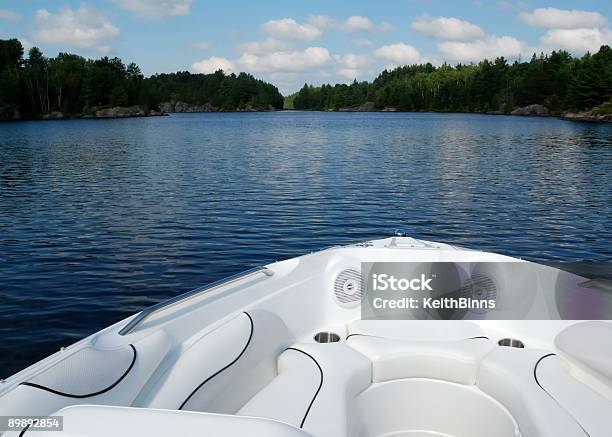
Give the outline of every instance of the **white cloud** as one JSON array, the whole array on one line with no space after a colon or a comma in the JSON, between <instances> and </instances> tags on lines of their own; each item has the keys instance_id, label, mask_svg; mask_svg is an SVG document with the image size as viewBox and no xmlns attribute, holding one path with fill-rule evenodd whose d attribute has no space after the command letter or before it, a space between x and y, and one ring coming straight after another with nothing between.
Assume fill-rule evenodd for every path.
<instances>
[{"instance_id":1,"label":"white cloud","mask_svg":"<svg viewBox=\"0 0 612 437\"><path fill-rule=\"evenodd\" d=\"M313 25L308 23L304 24L297 23L294 19L288 18L282 18L284 19L270 20L262 25L262 31L276 38L283 39L289 39L312 40L321 37L323 34L322 30Z\"/></svg>"},{"instance_id":2,"label":"white cloud","mask_svg":"<svg viewBox=\"0 0 612 437\"><path fill-rule=\"evenodd\" d=\"M530 52L530 49L524 43L513 37L507 36L498 37L494 36L488 36L483 39L471 42L449 41L442 42L437 46L445 59L460 62L476 62L485 59L492 59L502 56L509 58L515 58Z\"/></svg>"},{"instance_id":3,"label":"white cloud","mask_svg":"<svg viewBox=\"0 0 612 437\"><path fill-rule=\"evenodd\" d=\"M221 57L216 57L214 56L209 58L198 61L193 63L191 67L192 71L196 73L201 73L208 74L216 72L218 70L222 70L226 73L230 73L234 71L235 67L233 62L225 58Z\"/></svg>"},{"instance_id":4,"label":"white cloud","mask_svg":"<svg viewBox=\"0 0 612 437\"><path fill-rule=\"evenodd\" d=\"M321 30L326 30L335 28L339 27L340 23L339 21L325 15L310 15L308 22L312 25Z\"/></svg>"},{"instance_id":5,"label":"white cloud","mask_svg":"<svg viewBox=\"0 0 612 437\"><path fill-rule=\"evenodd\" d=\"M598 12L592 12L580 10L563 10L555 8L539 8L529 12L523 12L519 14L520 19L529 25L535 27L539 27L559 29L591 28L605 26L607 22L606 18Z\"/></svg>"},{"instance_id":6,"label":"white cloud","mask_svg":"<svg viewBox=\"0 0 612 437\"><path fill-rule=\"evenodd\" d=\"M0 19L16 22L21 20L21 15L12 11L3 9L0 9Z\"/></svg>"},{"instance_id":7,"label":"white cloud","mask_svg":"<svg viewBox=\"0 0 612 437\"><path fill-rule=\"evenodd\" d=\"M403 43L398 43L396 44L386 45L376 49L374 53L376 57L390 61L396 64L401 64L406 65L419 63L421 60L421 56L418 50L413 46Z\"/></svg>"},{"instance_id":8,"label":"white cloud","mask_svg":"<svg viewBox=\"0 0 612 437\"><path fill-rule=\"evenodd\" d=\"M339 30L343 32L351 33L355 32L390 31L395 29L389 22L382 22L379 24L375 24L372 20L367 17L361 16L352 16L344 20L338 20L325 15L311 15L309 18L308 23L322 31L331 30Z\"/></svg>"},{"instance_id":9,"label":"white cloud","mask_svg":"<svg viewBox=\"0 0 612 437\"><path fill-rule=\"evenodd\" d=\"M369 18L361 16L350 16L343 25L343 29L347 32L370 31L374 29L374 24Z\"/></svg>"},{"instance_id":10,"label":"white cloud","mask_svg":"<svg viewBox=\"0 0 612 437\"><path fill-rule=\"evenodd\" d=\"M444 40L467 41L483 38L485 34L483 30L478 26L469 22L452 17L431 17L427 15L422 15L412 22L411 27L418 32L433 38Z\"/></svg>"},{"instance_id":11,"label":"white cloud","mask_svg":"<svg viewBox=\"0 0 612 437\"><path fill-rule=\"evenodd\" d=\"M329 66L333 61L332 57L328 49L321 47L309 47L304 50L298 51L280 51L262 55L258 55L253 53L243 53L237 62L240 67L249 71L277 72L282 71L288 72L293 71L302 71Z\"/></svg>"},{"instance_id":12,"label":"white cloud","mask_svg":"<svg viewBox=\"0 0 612 437\"><path fill-rule=\"evenodd\" d=\"M161 19L170 16L184 16L190 13L193 0L115 0L120 6L123 9L133 13L137 16L144 19Z\"/></svg>"},{"instance_id":13,"label":"white cloud","mask_svg":"<svg viewBox=\"0 0 612 437\"><path fill-rule=\"evenodd\" d=\"M593 52L598 51L601 46L605 44L612 45L612 30L606 28L602 29L594 28L579 28L577 29L553 29L549 30L540 39L543 44L553 49L564 49L577 54L582 54L588 51Z\"/></svg>"},{"instance_id":14,"label":"white cloud","mask_svg":"<svg viewBox=\"0 0 612 437\"><path fill-rule=\"evenodd\" d=\"M336 72L340 75L348 79L355 79L360 75L360 71L356 69L345 68L341 68Z\"/></svg>"},{"instance_id":15,"label":"white cloud","mask_svg":"<svg viewBox=\"0 0 612 437\"><path fill-rule=\"evenodd\" d=\"M290 49L291 45L285 41L280 40L273 38L268 38L261 42L253 41L240 44L236 48L237 51L243 53L248 53L260 55L280 51L286 51Z\"/></svg>"},{"instance_id":16,"label":"white cloud","mask_svg":"<svg viewBox=\"0 0 612 437\"><path fill-rule=\"evenodd\" d=\"M361 39L355 39L351 42L356 46L365 47L371 47L373 44L373 42L368 39L364 38L359 38Z\"/></svg>"},{"instance_id":17,"label":"white cloud","mask_svg":"<svg viewBox=\"0 0 612 437\"><path fill-rule=\"evenodd\" d=\"M25 38L18 38L21 43L25 53L27 54L28 52L34 45L29 39Z\"/></svg>"},{"instance_id":18,"label":"white cloud","mask_svg":"<svg viewBox=\"0 0 612 437\"><path fill-rule=\"evenodd\" d=\"M94 50L104 54L110 51L110 43L119 36L120 30L116 27L99 11L91 6L82 5L77 9L63 8L57 13L52 13L45 9L39 9L36 13L36 30L34 34L35 43L62 44L78 48Z\"/></svg>"},{"instance_id":19,"label":"white cloud","mask_svg":"<svg viewBox=\"0 0 612 437\"><path fill-rule=\"evenodd\" d=\"M334 55L334 59L345 68L356 69L361 68L370 64L371 57L365 55L349 54L339 55Z\"/></svg>"},{"instance_id":20,"label":"white cloud","mask_svg":"<svg viewBox=\"0 0 612 437\"><path fill-rule=\"evenodd\" d=\"M205 41L201 41L201 42L192 43L191 46L192 49L197 50L207 50L211 48L211 44Z\"/></svg>"},{"instance_id":21,"label":"white cloud","mask_svg":"<svg viewBox=\"0 0 612 437\"><path fill-rule=\"evenodd\" d=\"M342 76L348 79L354 79L362 75L363 68L369 66L371 63L371 57L367 55L350 54L334 55L334 59L339 66L337 73Z\"/></svg>"}]
</instances>

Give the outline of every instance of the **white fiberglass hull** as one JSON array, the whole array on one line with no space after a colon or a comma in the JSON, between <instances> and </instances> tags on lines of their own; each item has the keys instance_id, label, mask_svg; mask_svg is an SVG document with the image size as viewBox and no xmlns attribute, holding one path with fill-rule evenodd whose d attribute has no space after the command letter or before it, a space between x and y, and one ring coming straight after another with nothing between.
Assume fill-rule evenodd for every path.
<instances>
[{"instance_id":1,"label":"white fiberglass hull","mask_svg":"<svg viewBox=\"0 0 612 437\"><path fill-rule=\"evenodd\" d=\"M520 262L513 258L401 237L396 237L345 247L333 248L266 266L153 307L101 331L33 365L0 384L0 416L62 416L63 432L49 431L50 436L216 435L368 437L372 436L539 437L608 437L612 431L612 323L601 321L541 320L491 320L482 315L470 320L361 320L360 295L353 289L363 262ZM509 278L497 288L497 297L516 296L516 282ZM12 430L5 435L47 435L32 425Z\"/></svg>"}]
</instances>

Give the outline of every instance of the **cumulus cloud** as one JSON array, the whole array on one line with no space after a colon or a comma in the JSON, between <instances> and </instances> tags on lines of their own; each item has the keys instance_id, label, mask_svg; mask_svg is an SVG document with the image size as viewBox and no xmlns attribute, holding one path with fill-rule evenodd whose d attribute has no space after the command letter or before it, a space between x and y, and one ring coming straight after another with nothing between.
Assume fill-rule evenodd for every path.
<instances>
[{"instance_id":1,"label":"cumulus cloud","mask_svg":"<svg viewBox=\"0 0 612 437\"><path fill-rule=\"evenodd\" d=\"M262 25L262 31L275 38L286 39L313 40L322 36L324 31L309 23L301 24L290 18L282 18L284 19L270 20Z\"/></svg>"},{"instance_id":2,"label":"cumulus cloud","mask_svg":"<svg viewBox=\"0 0 612 437\"><path fill-rule=\"evenodd\" d=\"M290 51L282 51L259 55L252 53L243 53L237 62L240 67L249 71L274 72L279 72L302 71L329 66L333 60L328 48L318 47L309 47L304 50Z\"/></svg>"},{"instance_id":3,"label":"cumulus cloud","mask_svg":"<svg viewBox=\"0 0 612 437\"><path fill-rule=\"evenodd\" d=\"M225 58L221 57L216 57L214 56L209 58L198 61L193 63L191 67L192 71L196 73L201 73L208 74L213 73L219 70L223 70L225 73L229 73L233 72L235 68L233 62Z\"/></svg>"},{"instance_id":4,"label":"cumulus cloud","mask_svg":"<svg viewBox=\"0 0 612 437\"><path fill-rule=\"evenodd\" d=\"M376 49L374 53L376 57L398 64L409 65L419 63L421 60L421 56L418 50L413 46L403 43L398 43L396 44L386 45Z\"/></svg>"},{"instance_id":5,"label":"cumulus cloud","mask_svg":"<svg viewBox=\"0 0 612 437\"><path fill-rule=\"evenodd\" d=\"M464 41L468 41L483 38L485 35L484 31L478 26L469 22L452 17L431 17L427 15L422 15L412 22L411 27L418 32L430 37L443 40Z\"/></svg>"},{"instance_id":6,"label":"cumulus cloud","mask_svg":"<svg viewBox=\"0 0 612 437\"><path fill-rule=\"evenodd\" d=\"M373 44L373 42L368 39L364 38L358 38L360 39L355 39L352 41L353 45L363 47L371 47Z\"/></svg>"},{"instance_id":7,"label":"cumulus cloud","mask_svg":"<svg viewBox=\"0 0 612 437\"><path fill-rule=\"evenodd\" d=\"M116 27L100 11L90 6L82 5L77 9L64 8L54 14L45 9L39 9L36 13L36 29L34 33L35 42L51 44L61 44L84 49L94 50L104 54L111 50L110 43L119 36L120 30Z\"/></svg>"},{"instance_id":8,"label":"cumulus cloud","mask_svg":"<svg viewBox=\"0 0 612 437\"><path fill-rule=\"evenodd\" d=\"M551 7L549 8L540 8L536 9L531 12L523 12L519 14L520 19L529 25L535 27L539 27L559 29L593 28L607 25L607 19L598 12L594 12L579 10L563 10Z\"/></svg>"},{"instance_id":9,"label":"cumulus cloud","mask_svg":"<svg viewBox=\"0 0 612 437\"><path fill-rule=\"evenodd\" d=\"M603 44L612 45L612 30L606 28L602 29L594 28L579 28L577 29L552 29L547 31L545 35L541 37L541 43L553 49L564 49L570 52L580 54L587 52L587 51L594 52L598 51Z\"/></svg>"},{"instance_id":10,"label":"cumulus cloud","mask_svg":"<svg viewBox=\"0 0 612 437\"><path fill-rule=\"evenodd\" d=\"M356 32L390 31L395 29L389 22L383 22L379 24L375 24L372 20L367 17L361 16L353 16L349 17L345 20L338 20L325 15L311 15L309 18L308 23L317 28L323 31L330 30L338 30L349 33Z\"/></svg>"},{"instance_id":11,"label":"cumulus cloud","mask_svg":"<svg viewBox=\"0 0 612 437\"><path fill-rule=\"evenodd\" d=\"M355 79L360 75L360 71L357 69L344 68L340 68L337 72L339 75L344 77L348 79Z\"/></svg>"},{"instance_id":12,"label":"cumulus cloud","mask_svg":"<svg viewBox=\"0 0 612 437\"><path fill-rule=\"evenodd\" d=\"M18 38L21 43L25 53L26 53L35 45L29 39L25 38Z\"/></svg>"},{"instance_id":13,"label":"cumulus cloud","mask_svg":"<svg viewBox=\"0 0 612 437\"><path fill-rule=\"evenodd\" d=\"M12 11L3 9L0 9L0 19L1 19L14 22L21 20L21 15Z\"/></svg>"},{"instance_id":14,"label":"cumulus cloud","mask_svg":"<svg viewBox=\"0 0 612 437\"><path fill-rule=\"evenodd\" d=\"M369 31L374 30L374 24L369 18L361 16L350 16L343 25L344 30L348 32Z\"/></svg>"},{"instance_id":15,"label":"cumulus cloud","mask_svg":"<svg viewBox=\"0 0 612 437\"><path fill-rule=\"evenodd\" d=\"M334 55L334 59L337 63L339 67L337 71L338 74L348 79L354 79L360 76L364 67L371 65L371 57L366 55L350 54L338 55Z\"/></svg>"},{"instance_id":16,"label":"cumulus cloud","mask_svg":"<svg viewBox=\"0 0 612 437\"><path fill-rule=\"evenodd\" d=\"M157 20L158 19L162 19L168 16L184 16L190 13L193 0L115 0L120 6L123 9L133 13L140 18Z\"/></svg>"},{"instance_id":17,"label":"cumulus cloud","mask_svg":"<svg viewBox=\"0 0 612 437\"><path fill-rule=\"evenodd\" d=\"M482 39L468 42L456 41L449 41L441 42L438 46L439 50L446 60L450 60L460 62L476 62L485 58L492 59L501 56L509 58L516 58L529 52L530 50L524 43L514 37L506 36L499 37L493 36L488 36Z\"/></svg>"},{"instance_id":18,"label":"cumulus cloud","mask_svg":"<svg viewBox=\"0 0 612 437\"><path fill-rule=\"evenodd\" d=\"M236 47L236 51L243 53L245 52L259 55L264 54L280 51L285 51L290 49L291 45L285 41L280 40L273 38L268 38L263 41L259 42L257 41L253 41L240 44Z\"/></svg>"},{"instance_id":19,"label":"cumulus cloud","mask_svg":"<svg viewBox=\"0 0 612 437\"><path fill-rule=\"evenodd\" d=\"M370 64L370 57L366 55L362 55L354 54L348 53L350 54L336 55L335 54L334 59L345 68L357 69L361 68Z\"/></svg>"}]
</instances>

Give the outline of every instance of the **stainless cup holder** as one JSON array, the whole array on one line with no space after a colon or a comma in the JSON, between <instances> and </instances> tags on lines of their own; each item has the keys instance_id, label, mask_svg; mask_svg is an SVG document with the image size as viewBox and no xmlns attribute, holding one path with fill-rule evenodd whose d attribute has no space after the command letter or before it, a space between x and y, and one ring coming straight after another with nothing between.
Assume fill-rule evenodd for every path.
<instances>
[{"instance_id":1,"label":"stainless cup holder","mask_svg":"<svg viewBox=\"0 0 612 437\"><path fill-rule=\"evenodd\" d=\"M319 332L314 336L314 340L319 343L332 343L340 341L340 336L337 334L333 332Z\"/></svg>"},{"instance_id":2,"label":"stainless cup holder","mask_svg":"<svg viewBox=\"0 0 612 437\"><path fill-rule=\"evenodd\" d=\"M525 346L523 342L517 339L509 338L504 338L500 340L499 340L498 344L499 346L508 347L520 348L524 348Z\"/></svg>"}]
</instances>

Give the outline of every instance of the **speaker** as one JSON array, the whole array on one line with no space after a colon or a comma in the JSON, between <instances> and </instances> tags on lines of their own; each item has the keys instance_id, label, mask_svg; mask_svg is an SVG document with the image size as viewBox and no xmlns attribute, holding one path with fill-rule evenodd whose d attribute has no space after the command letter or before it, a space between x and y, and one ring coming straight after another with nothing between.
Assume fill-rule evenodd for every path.
<instances>
[{"instance_id":1,"label":"speaker","mask_svg":"<svg viewBox=\"0 0 612 437\"><path fill-rule=\"evenodd\" d=\"M459 292L460 297L471 298L477 300L497 300L497 288L495 283L488 275L481 273L473 273L463 284ZM482 309L471 309L470 311L474 313L481 314L487 313L489 309L484 308Z\"/></svg>"},{"instance_id":2,"label":"speaker","mask_svg":"<svg viewBox=\"0 0 612 437\"><path fill-rule=\"evenodd\" d=\"M353 269L345 269L337 275L334 281L334 292L336 300L343 306L350 307L357 306L361 300L364 290L360 271Z\"/></svg>"}]
</instances>

